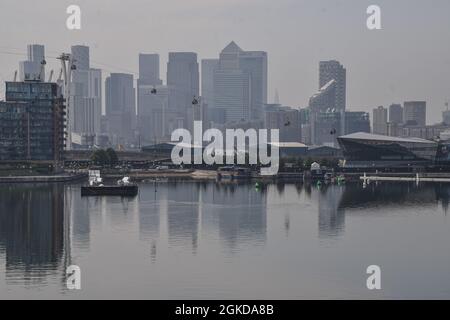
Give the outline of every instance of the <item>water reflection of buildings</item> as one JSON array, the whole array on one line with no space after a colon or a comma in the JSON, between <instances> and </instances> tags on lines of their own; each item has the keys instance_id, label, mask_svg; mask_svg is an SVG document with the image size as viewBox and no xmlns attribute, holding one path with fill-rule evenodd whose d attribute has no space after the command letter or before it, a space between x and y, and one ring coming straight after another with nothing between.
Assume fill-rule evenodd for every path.
<instances>
[{"instance_id":1,"label":"water reflection of buildings","mask_svg":"<svg viewBox=\"0 0 450 320\"><path fill-rule=\"evenodd\" d=\"M448 207L448 197L450 190L450 185L440 184L423 184L417 185L413 183L403 182L387 182L379 183L373 182L363 189L360 184L350 184L345 187L345 191L340 202L340 207L348 209L359 208L364 208L380 206L389 207L389 206L410 205L417 207L422 207L434 205L438 202L442 203L443 207Z\"/></svg>"},{"instance_id":2,"label":"water reflection of buildings","mask_svg":"<svg viewBox=\"0 0 450 320\"><path fill-rule=\"evenodd\" d=\"M336 236L340 234L344 231L345 225L345 210L340 206L340 202L343 196L344 192L344 187L336 186L329 186L331 187L326 187L318 191L318 209L319 213L318 217L319 229L319 237L329 237Z\"/></svg>"},{"instance_id":3,"label":"water reflection of buildings","mask_svg":"<svg viewBox=\"0 0 450 320\"><path fill-rule=\"evenodd\" d=\"M218 229L220 238L228 247L233 249L239 244L251 244L255 245L265 243L267 230L267 219L266 196L264 190L256 190L253 184L245 184L237 186L232 184L212 184L204 191L203 202L208 209L202 217L202 224L203 228Z\"/></svg>"},{"instance_id":4,"label":"water reflection of buildings","mask_svg":"<svg viewBox=\"0 0 450 320\"><path fill-rule=\"evenodd\" d=\"M342 234L345 230L345 217L353 212L373 208L381 207L386 208L383 212L391 212L387 209L394 206L414 206L414 208L436 206L439 202L445 214L448 211L450 199L450 184L421 184L418 186L413 183L395 183L384 182L370 184L364 189L361 184L356 183L343 186L329 185L322 186L320 189L305 185L306 194L312 198L316 198L318 205L318 217L319 237L333 237Z\"/></svg>"},{"instance_id":5,"label":"water reflection of buildings","mask_svg":"<svg viewBox=\"0 0 450 320\"><path fill-rule=\"evenodd\" d=\"M157 250L157 242L160 237L160 227L167 227L167 244L173 248L190 248L194 254L198 251L200 235L218 237L229 248L233 248L239 243L260 243L265 241L266 233L266 215L264 194L257 190L251 185L222 185L211 183L196 183L179 181L145 186L141 188L141 198L146 200L141 205L139 216L139 227L141 238L151 242L151 254L153 260Z\"/></svg>"},{"instance_id":6,"label":"water reflection of buildings","mask_svg":"<svg viewBox=\"0 0 450 320\"><path fill-rule=\"evenodd\" d=\"M59 185L39 186L18 185L16 186L4 186L0 188L0 251L4 256L6 266L7 280L21 280L38 281L43 280L46 275L58 269L64 261L64 215L64 187ZM8 276L19 277L16 279L8 279Z\"/></svg>"}]
</instances>

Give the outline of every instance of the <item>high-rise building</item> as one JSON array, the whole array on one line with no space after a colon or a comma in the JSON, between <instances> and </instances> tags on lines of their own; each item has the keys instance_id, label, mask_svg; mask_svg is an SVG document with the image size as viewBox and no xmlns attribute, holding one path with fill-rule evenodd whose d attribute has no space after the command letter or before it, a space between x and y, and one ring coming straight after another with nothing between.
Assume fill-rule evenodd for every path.
<instances>
[{"instance_id":1,"label":"high-rise building","mask_svg":"<svg viewBox=\"0 0 450 320\"><path fill-rule=\"evenodd\" d=\"M404 124L408 126L426 126L426 101L408 101L404 103L403 116Z\"/></svg>"},{"instance_id":2,"label":"high-rise building","mask_svg":"<svg viewBox=\"0 0 450 320\"><path fill-rule=\"evenodd\" d=\"M345 114L345 134L349 134L359 132L363 132L370 133L371 131L370 122L370 118L369 113L365 112L355 111L346 111Z\"/></svg>"},{"instance_id":3,"label":"high-rise building","mask_svg":"<svg viewBox=\"0 0 450 320\"><path fill-rule=\"evenodd\" d=\"M299 110L288 107L284 107L278 104L266 104L264 107L264 128L269 129L278 129L280 142L301 142L301 122Z\"/></svg>"},{"instance_id":4,"label":"high-rise building","mask_svg":"<svg viewBox=\"0 0 450 320\"><path fill-rule=\"evenodd\" d=\"M6 82L6 101L0 103L0 160L10 161L21 160L35 160L55 162L62 160L64 147L65 143L64 138L64 114L65 108L60 87L55 83L33 82Z\"/></svg>"},{"instance_id":5,"label":"high-rise building","mask_svg":"<svg viewBox=\"0 0 450 320\"><path fill-rule=\"evenodd\" d=\"M168 91L167 87L163 86L160 77L160 60L158 54L139 54L139 78L137 82L137 127L139 134L140 143L148 144L153 143L162 139L162 130L163 126L162 121L166 121L162 114L163 111L167 111L168 97Z\"/></svg>"},{"instance_id":6,"label":"high-rise building","mask_svg":"<svg viewBox=\"0 0 450 320\"><path fill-rule=\"evenodd\" d=\"M245 73L249 75L250 85L249 84L250 94L250 120L257 120L262 118L263 105L267 103L268 89L268 60L267 53L263 51L243 51L240 56L240 69Z\"/></svg>"},{"instance_id":7,"label":"high-rise building","mask_svg":"<svg viewBox=\"0 0 450 320\"><path fill-rule=\"evenodd\" d=\"M158 143L170 140L170 135L173 130L183 127L183 119L176 110L169 108L168 102L171 95L171 87L161 85L157 86L149 85L140 85L138 90L139 110L138 109L139 137L140 143L145 145Z\"/></svg>"},{"instance_id":8,"label":"high-rise building","mask_svg":"<svg viewBox=\"0 0 450 320\"><path fill-rule=\"evenodd\" d=\"M75 146L82 144L80 141L73 141L84 136L83 140L92 141L92 145L95 137L101 133L102 99L102 70L90 68L89 47L85 46L72 46L71 51L76 69L72 71L72 86L71 90L70 103L72 115L70 118L69 128L70 127L72 142Z\"/></svg>"},{"instance_id":9,"label":"high-rise building","mask_svg":"<svg viewBox=\"0 0 450 320\"><path fill-rule=\"evenodd\" d=\"M113 73L105 80L105 96L106 116L108 123L108 127L107 131L113 143L122 145L131 144L134 140L134 132L136 121L135 94L133 74Z\"/></svg>"},{"instance_id":10,"label":"high-rise building","mask_svg":"<svg viewBox=\"0 0 450 320\"><path fill-rule=\"evenodd\" d=\"M171 52L169 55L169 61L167 67L167 84L171 89L171 93L169 99L169 108L178 111L180 115L180 117L184 119L183 127L189 129L191 124L190 117L192 113L192 102L194 98L199 96L199 65L197 61L197 54L192 52Z\"/></svg>"},{"instance_id":11,"label":"high-rise building","mask_svg":"<svg viewBox=\"0 0 450 320\"><path fill-rule=\"evenodd\" d=\"M341 110L345 110L346 106L346 69L339 62L334 60L328 61L320 61L319 66L319 88L323 87L332 80L335 80L335 108L340 111Z\"/></svg>"},{"instance_id":12,"label":"high-rise building","mask_svg":"<svg viewBox=\"0 0 450 320\"><path fill-rule=\"evenodd\" d=\"M203 59L201 69L201 94L203 102L208 106L208 109L212 110L215 108L214 101L214 75L219 63L219 59Z\"/></svg>"},{"instance_id":13,"label":"high-rise building","mask_svg":"<svg viewBox=\"0 0 450 320\"><path fill-rule=\"evenodd\" d=\"M160 61L159 54L139 54L139 76L138 83L144 85L154 85L152 86L162 85L162 81L160 78Z\"/></svg>"},{"instance_id":14,"label":"high-rise building","mask_svg":"<svg viewBox=\"0 0 450 320\"><path fill-rule=\"evenodd\" d=\"M445 110L444 112L443 110L442 117L442 121L445 125L449 125L450 127L450 112L449 110Z\"/></svg>"},{"instance_id":15,"label":"high-rise building","mask_svg":"<svg viewBox=\"0 0 450 320\"><path fill-rule=\"evenodd\" d=\"M90 69L90 50L88 46L81 45L71 46L71 52L74 59L74 63L76 66L77 70L86 70Z\"/></svg>"},{"instance_id":16,"label":"high-rise building","mask_svg":"<svg viewBox=\"0 0 450 320\"><path fill-rule=\"evenodd\" d=\"M315 145L323 145L321 144L333 145L337 145L336 137L345 133L345 119L346 97L346 69L337 61L332 60L328 61L320 61L319 66L319 91L310 98L309 104L310 114L309 118L310 142Z\"/></svg>"},{"instance_id":17,"label":"high-rise building","mask_svg":"<svg viewBox=\"0 0 450 320\"><path fill-rule=\"evenodd\" d=\"M319 89L320 90L309 99L309 110L310 108L309 119L310 123L309 128L311 130L310 135L310 144L317 145L327 144L336 145L336 136L344 134L344 109L338 110L336 104L337 104L336 95L337 84L336 80L332 79Z\"/></svg>"},{"instance_id":18,"label":"high-rise building","mask_svg":"<svg viewBox=\"0 0 450 320\"><path fill-rule=\"evenodd\" d=\"M325 145L335 147L337 146L337 137L341 135L341 132L345 132L343 126L345 125L344 118L344 111L335 111L330 110L323 112L311 113L312 122L311 131L311 143L314 145Z\"/></svg>"},{"instance_id":19,"label":"high-rise building","mask_svg":"<svg viewBox=\"0 0 450 320\"><path fill-rule=\"evenodd\" d=\"M214 107L211 113L215 122L222 123L262 120L263 114L263 107L267 102L267 53L262 51L244 51L233 41L221 51L217 68L214 73Z\"/></svg>"},{"instance_id":20,"label":"high-rise building","mask_svg":"<svg viewBox=\"0 0 450 320\"><path fill-rule=\"evenodd\" d=\"M374 134L387 135L388 133L387 129L388 117L388 110L382 106L380 106L374 109L373 110L373 132Z\"/></svg>"},{"instance_id":21,"label":"high-rise building","mask_svg":"<svg viewBox=\"0 0 450 320\"><path fill-rule=\"evenodd\" d=\"M45 61L45 47L42 45L37 44L27 45L27 52L28 60L34 62L41 63L44 59Z\"/></svg>"},{"instance_id":22,"label":"high-rise building","mask_svg":"<svg viewBox=\"0 0 450 320\"><path fill-rule=\"evenodd\" d=\"M45 81L45 63L46 65L45 56L45 49L43 45L32 44L27 46L27 60L19 63L19 75L20 81Z\"/></svg>"},{"instance_id":23,"label":"high-rise building","mask_svg":"<svg viewBox=\"0 0 450 320\"><path fill-rule=\"evenodd\" d=\"M335 95L336 97L336 80L331 80L323 86L310 98L309 103L309 107L311 110L311 112L337 111L336 102Z\"/></svg>"},{"instance_id":24,"label":"high-rise building","mask_svg":"<svg viewBox=\"0 0 450 320\"><path fill-rule=\"evenodd\" d=\"M403 108L401 104L391 104L389 107L389 122L392 123L400 124L403 123Z\"/></svg>"}]
</instances>

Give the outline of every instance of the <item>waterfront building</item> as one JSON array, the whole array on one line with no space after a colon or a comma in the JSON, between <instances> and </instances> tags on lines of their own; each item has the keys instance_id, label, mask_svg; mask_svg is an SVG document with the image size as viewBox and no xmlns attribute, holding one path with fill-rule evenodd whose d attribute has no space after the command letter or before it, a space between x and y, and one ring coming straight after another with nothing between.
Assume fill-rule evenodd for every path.
<instances>
[{"instance_id":1,"label":"waterfront building","mask_svg":"<svg viewBox=\"0 0 450 320\"><path fill-rule=\"evenodd\" d=\"M279 150L279 154L281 158L298 157L303 157L307 155L308 148L309 147L304 144L299 142L270 142L272 143L268 143L268 150L270 150L272 146L276 146Z\"/></svg>"},{"instance_id":2,"label":"waterfront building","mask_svg":"<svg viewBox=\"0 0 450 320\"><path fill-rule=\"evenodd\" d=\"M307 153L307 157L314 159L338 159L342 158L342 152L340 148L333 147L324 145L320 146L309 146L308 149Z\"/></svg>"},{"instance_id":3,"label":"waterfront building","mask_svg":"<svg viewBox=\"0 0 450 320\"><path fill-rule=\"evenodd\" d=\"M63 152L65 143L64 136L64 122L65 108L60 87L56 83L34 82L6 82L6 101L0 103L0 161L41 161L58 162L63 159Z\"/></svg>"},{"instance_id":4,"label":"waterfront building","mask_svg":"<svg viewBox=\"0 0 450 320\"><path fill-rule=\"evenodd\" d=\"M438 148L438 143L434 141L416 138L389 137L389 136L358 132L340 137L337 139L342 150L346 162L346 166L377 167L387 168L386 167L401 166L406 167L414 165L426 165L434 163Z\"/></svg>"}]
</instances>

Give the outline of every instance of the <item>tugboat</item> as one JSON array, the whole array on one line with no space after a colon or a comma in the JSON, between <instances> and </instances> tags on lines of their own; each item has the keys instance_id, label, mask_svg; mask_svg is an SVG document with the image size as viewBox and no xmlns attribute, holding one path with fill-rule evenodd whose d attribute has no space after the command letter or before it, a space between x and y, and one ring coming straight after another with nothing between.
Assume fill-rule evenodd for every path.
<instances>
[{"instance_id":1,"label":"tugboat","mask_svg":"<svg viewBox=\"0 0 450 320\"><path fill-rule=\"evenodd\" d=\"M89 186L85 186L81 187L81 196L114 196L131 197L135 197L138 193L138 186L131 183L129 177L125 177L121 180L117 181L117 185L104 185L102 179L100 175L100 171L96 170L94 171L89 171Z\"/></svg>"}]
</instances>

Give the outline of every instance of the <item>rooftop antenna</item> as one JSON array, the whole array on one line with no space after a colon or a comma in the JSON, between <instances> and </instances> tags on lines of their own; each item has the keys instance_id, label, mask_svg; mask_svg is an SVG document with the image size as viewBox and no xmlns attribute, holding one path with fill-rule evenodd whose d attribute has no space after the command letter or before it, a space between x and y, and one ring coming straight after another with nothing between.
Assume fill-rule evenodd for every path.
<instances>
[{"instance_id":1,"label":"rooftop antenna","mask_svg":"<svg viewBox=\"0 0 450 320\"><path fill-rule=\"evenodd\" d=\"M17 77L18 73L17 69L14 74L14 82L17 82Z\"/></svg>"}]
</instances>

